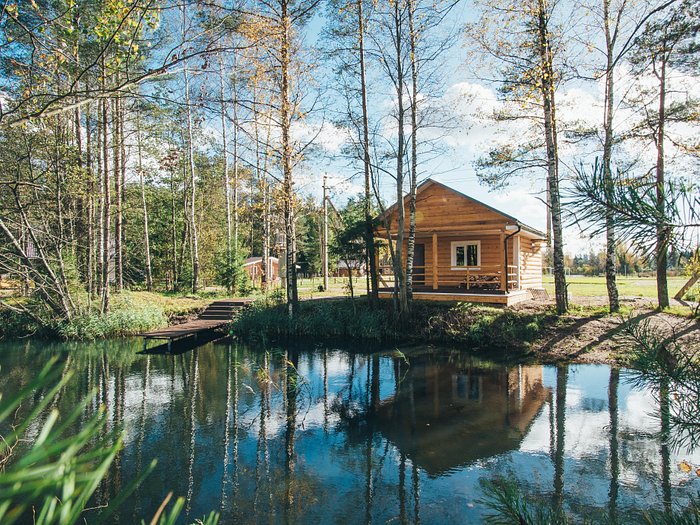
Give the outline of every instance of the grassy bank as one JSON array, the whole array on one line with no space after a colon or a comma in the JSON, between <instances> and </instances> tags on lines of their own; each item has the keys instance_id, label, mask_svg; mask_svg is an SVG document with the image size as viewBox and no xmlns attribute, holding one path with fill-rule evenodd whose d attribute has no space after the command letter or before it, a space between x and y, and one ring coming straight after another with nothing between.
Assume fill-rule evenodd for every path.
<instances>
[{"instance_id":1,"label":"grassy bank","mask_svg":"<svg viewBox=\"0 0 700 525\"><path fill-rule=\"evenodd\" d=\"M56 321L44 316L40 308L30 303L25 303L25 307L33 312L35 318L24 313L6 309L0 311L0 339L31 336L77 340L88 340L112 337L122 337L165 326L178 320L194 314L201 310L210 301L198 297L170 296L146 292L125 292L112 295L110 311L103 315L95 311L89 311L86 307L84 312L69 321Z\"/></svg>"},{"instance_id":2,"label":"grassy bank","mask_svg":"<svg viewBox=\"0 0 700 525\"><path fill-rule=\"evenodd\" d=\"M523 312L514 310L453 303L421 301L413 303L411 313L400 319L395 315L390 301L382 301L372 310L365 297L353 300L343 299L304 301L299 304L297 313L292 320L288 318L285 305L275 305L255 304L241 315L233 326L233 334L248 339L279 339L299 337L361 339L380 341L412 341L468 344L473 347L489 348L498 347L515 347L524 348L558 320L553 311L548 309L538 312Z\"/></svg>"}]
</instances>

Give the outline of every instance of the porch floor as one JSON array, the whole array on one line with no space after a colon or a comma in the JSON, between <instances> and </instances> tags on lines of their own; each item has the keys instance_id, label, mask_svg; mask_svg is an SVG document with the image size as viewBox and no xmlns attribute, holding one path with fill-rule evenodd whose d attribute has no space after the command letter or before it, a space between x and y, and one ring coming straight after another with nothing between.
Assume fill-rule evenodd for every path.
<instances>
[{"instance_id":1,"label":"porch floor","mask_svg":"<svg viewBox=\"0 0 700 525\"><path fill-rule=\"evenodd\" d=\"M414 287L413 295L415 300L457 301L487 304L495 304L509 306L528 300L531 296L528 290L513 290L506 292L499 290L468 289L457 287L441 287L435 290L430 286L423 286L419 285ZM393 291L391 288L380 288L378 292L380 298L390 298Z\"/></svg>"}]
</instances>

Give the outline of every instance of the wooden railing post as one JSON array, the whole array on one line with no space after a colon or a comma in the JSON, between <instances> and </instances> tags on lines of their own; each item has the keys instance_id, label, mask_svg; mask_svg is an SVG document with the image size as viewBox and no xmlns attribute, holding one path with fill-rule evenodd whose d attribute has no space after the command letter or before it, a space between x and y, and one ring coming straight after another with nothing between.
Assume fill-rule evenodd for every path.
<instances>
[{"instance_id":1,"label":"wooden railing post","mask_svg":"<svg viewBox=\"0 0 700 525\"><path fill-rule=\"evenodd\" d=\"M500 291L508 291L508 269L506 263L505 251L507 248L505 245L505 233L501 231L500 238L501 267L500 278Z\"/></svg>"},{"instance_id":2,"label":"wooden railing post","mask_svg":"<svg viewBox=\"0 0 700 525\"><path fill-rule=\"evenodd\" d=\"M433 290L437 290L439 285L438 270L438 238L436 233L433 233L432 238L432 269L433 267L432 276L432 286Z\"/></svg>"}]
</instances>

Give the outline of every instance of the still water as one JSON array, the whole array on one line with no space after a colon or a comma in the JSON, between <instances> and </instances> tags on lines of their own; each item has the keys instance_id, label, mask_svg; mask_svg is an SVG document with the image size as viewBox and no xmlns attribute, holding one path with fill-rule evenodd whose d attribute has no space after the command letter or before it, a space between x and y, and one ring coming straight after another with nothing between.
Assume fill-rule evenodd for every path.
<instances>
[{"instance_id":1,"label":"still water","mask_svg":"<svg viewBox=\"0 0 700 525\"><path fill-rule=\"evenodd\" d=\"M245 346L235 342L212 343L179 355L139 355L140 342L127 340L84 344L0 343L0 392L10 396L30 380L50 355L61 355L60 366L76 374L59 398L58 406L66 411L87 395L93 396L85 415L106 404L112 425L125 428L125 447L97 494L95 504L102 504L155 457L158 466L122 509L116 523L132 524L151 516L169 491L185 497L188 522L213 510L221 512L221 523L480 523L487 510L482 503L482 480L503 476L515 479L525 493L550 501L560 499L573 515L591 517L602 511L615 514L621 522L635 522L634 510L683 503L700 489L700 453L669 445L659 437L662 429L657 400L650 390L632 385L633 371L593 365L554 366L502 364L455 349L424 347L376 350L316 346L272 347ZM690 473L681 468L682 461L693 466Z\"/></svg>"}]
</instances>

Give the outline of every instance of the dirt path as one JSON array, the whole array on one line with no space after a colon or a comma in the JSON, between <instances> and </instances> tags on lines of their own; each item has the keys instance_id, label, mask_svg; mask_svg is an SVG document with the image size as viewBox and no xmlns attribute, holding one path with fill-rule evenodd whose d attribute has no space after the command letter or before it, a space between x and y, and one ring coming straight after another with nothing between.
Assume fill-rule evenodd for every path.
<instances>
[{"instance_id":1,"label":"dirt path","mask_svg":"<svg viewBox=\"0 0 700 525\"><path fill-rule=\"evenodd\" d=\"M623 300L623 304L631 308L632 312L627 316L599 314L584 310L567 315L551 333L531 345L531 349L538 358L545 362L564 361L586 363L606 363L610 364L618 362L630 345L624 323L630 319L643 323L648 323L654 332L665 338L677 337L683 344L697 347L700 343L700 321L655 311L652 303L647 299L631 298ZM589 306L599 306L605 304L605 298L586 298ZM541 308L547 304L528 303L523 308ZM573 300L573 304L582 304L577 300Z\"/></svg>"}]
</instances>

